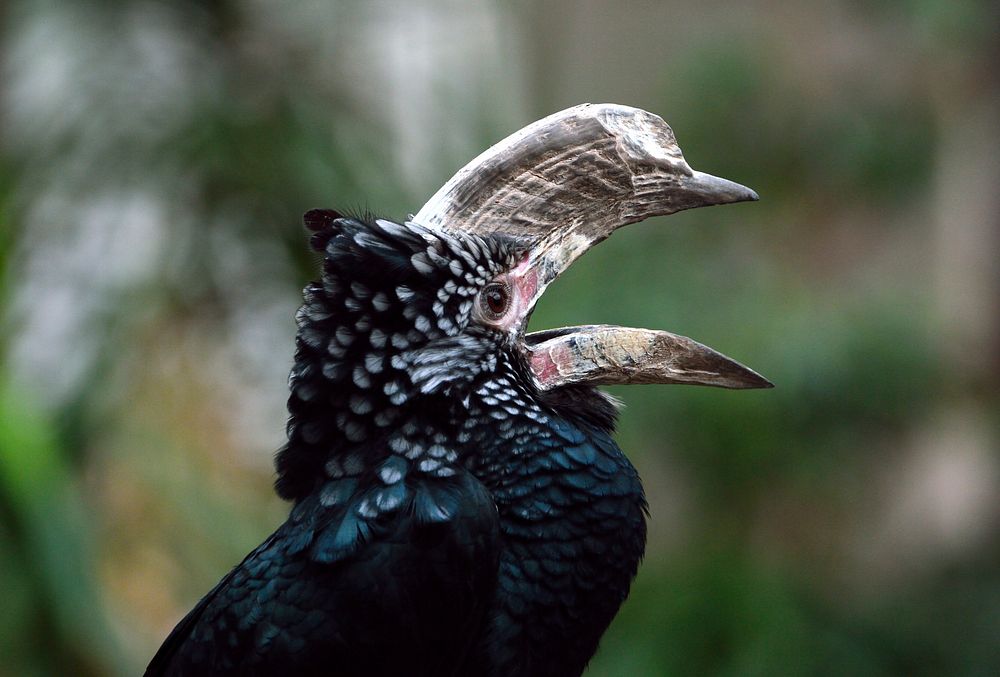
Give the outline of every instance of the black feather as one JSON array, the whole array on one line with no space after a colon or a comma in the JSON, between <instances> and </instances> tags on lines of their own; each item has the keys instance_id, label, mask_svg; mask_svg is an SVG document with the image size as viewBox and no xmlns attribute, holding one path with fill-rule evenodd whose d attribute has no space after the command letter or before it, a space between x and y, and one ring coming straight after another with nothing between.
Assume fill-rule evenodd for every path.
<instances>
[{"instance_id":1,"label":"black feather","mask_svg":"<svg viewBox=\"0 0 1000 677\"><path fill-rule=\"evenodd\" d=\"M286 522L227 576L176 626L150 664L146 675L248 675L321 674L373 677L396 675L575 676L581 673L626 594L645 544L645 502L637 474L610 437L617 413L612 401L592 389L577 386L538 393L523 354L507 335L475 321L472 309L479 290L522 259L523 249L517 241L446 233L330 210L311 210L304 216L312 247L323 255L322 278L305 287L289 384L287 443L276 458L276 492L295 503Z\"/></svg>"}]
</instances>

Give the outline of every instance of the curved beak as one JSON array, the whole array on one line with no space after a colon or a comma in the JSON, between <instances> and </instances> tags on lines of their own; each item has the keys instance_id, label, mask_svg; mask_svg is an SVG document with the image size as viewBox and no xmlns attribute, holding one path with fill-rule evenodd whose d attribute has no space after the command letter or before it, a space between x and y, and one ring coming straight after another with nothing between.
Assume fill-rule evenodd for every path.
<instances>
[{"instance_id":1,"label":"curved beak","mask_svg":"<svg viewBox=\"0 0 1000 677\"><path fill-rule=\"evenodd\" d=\"M589 325L530 333L525 337L531 365L539 387L544 390L575 384L603 385L660 383L705 385L733 389L771 388L774 384L752 370L710 348L688 338L664 331L601 325Z\"/></svg>"},{"instance_id":2,"label":"curved beak","mask_svg":"<svg viewBox=\"0 0 1000 677\"><path fill-rule=\"evenodd\" d=\"M639 109L612 104L584 104L554 114L517 131L467 164L425 204L412 219L426 226L486 235L501 233L526 243L527 256L511 273L523 301L522 329L544 289L580 256L623 226L652 217L688 209L759 199L753 190L734 182L693 170L686 162L670 127L660 117ZM665 331L591 325L525 334L523 343L540 389L549 389L571 384L683 383L732 388L767 388L773 385L753 371L699 343Z\"/></svg>"},{"instance_id":3,"label":"curved beak","mask_svg":"<svg viewBox=\"0 0 1000 677\"><path fill-rule=\"evenodd\" d=\"M535 239L529 248L528 265L536 274L535 293L529 304L533 307L547 286L584 253L607 238L620 228L651 216L667 214L689 209L747 201L755 201L760 198L755 191L740 184L705 173L689 170L691 174L682 174L671 177L673 181L669 189L650 193L648 197L657 199L658 204L643 204L641 219L620 221L616 219L595 219L582 223L571 223L556 224Z\"/></svg>"}]
</instances>

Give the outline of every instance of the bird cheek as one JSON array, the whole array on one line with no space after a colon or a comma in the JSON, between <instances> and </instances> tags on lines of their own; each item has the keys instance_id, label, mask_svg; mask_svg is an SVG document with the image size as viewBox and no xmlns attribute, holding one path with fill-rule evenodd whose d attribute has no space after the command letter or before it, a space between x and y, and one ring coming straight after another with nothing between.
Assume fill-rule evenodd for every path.
<instances>
[{"instance_id":1,"label":"bird cheek","mask_svg":"<svg viewBox=\"0 0 1000 677\"><path fill-rule=\"evenodd\" d=\"M528 269L521 274L511 273L507 278L507 282L511 291L511 301L509 309L503 318L496 325L506 331L518 331L523 329L522 325L531 307L537 287L538 276L534 270Z\"/></svg>"},{"instance_id":2,"label":"bird cheek","mask_svg":"<svg viewBox=\"0 0 1000 677\"><path fill-rule=\"evenodd\" d=\"M526 257L519 265L509 273L509 284L513 292L513 297L510 311L507 320L508 328L519 327L529 313L539 292L539 275L537 269L530 265Z\"/></svg>"},{"instance_id":3,"label":"bird cheek","mask_svg":"<svg viewBox=\"0 0 1000 677\"><path fill-rule=\"evenodd\" d=\"M516 289L515 300L517 307L518 314L527 309L527 307L534 299L538 292L539 282L539 278L537 268L531 266L526 256L519 265L510 272L510 280L512 288Z\"/></svg>"}]
</instances>

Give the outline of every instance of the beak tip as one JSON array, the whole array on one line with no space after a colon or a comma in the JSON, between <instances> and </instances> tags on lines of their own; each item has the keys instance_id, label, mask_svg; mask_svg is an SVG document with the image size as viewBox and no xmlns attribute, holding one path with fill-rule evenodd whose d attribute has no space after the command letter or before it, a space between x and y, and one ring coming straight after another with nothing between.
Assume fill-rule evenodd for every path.
<instances>
[{"instance_id":1,"label":"beak tip","mask_svg":"<svg viewBox=\"0 0 1000 677\"><path fill-rule=\"evenodd\" d=\"M727 202L732 203L752 201L759 201L760 198L758 193L752 189L741 184L730 182L731 184L726 192Z\"/></svg>"},{"instance_id":2,"label":"beak tip","mask_svg":"<svg viewBox=\"0 0 1000 677\"><path fill-rule=\"evenodd\" d=\"M757 192L741 184L726 179L694 170L691 183L694 192L700 196L700 206L718 205L760 200Z\"/></svg>"},{"instance_id":3,"label":"beak tip","mask_svg":"<svg viewBox=\"0 0 1000 677\"><path fill-rule=\"evenodd\" d=\"M753 371L748 369L749 374L746 374L745 377L740 386L741 389L772 389L775 387L774 383Z\"/></svg>"}]
</instances>

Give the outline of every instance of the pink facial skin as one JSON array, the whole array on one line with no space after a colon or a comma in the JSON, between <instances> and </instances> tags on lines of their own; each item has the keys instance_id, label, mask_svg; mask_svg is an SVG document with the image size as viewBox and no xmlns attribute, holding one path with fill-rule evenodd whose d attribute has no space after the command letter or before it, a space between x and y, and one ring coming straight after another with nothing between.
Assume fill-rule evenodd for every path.
<instances>
[{"instance_id":1,"label":"pink facial skin","mask_svg":"<svg viewBox=\"0 0 1000 677\"><path fill-rule=\"evenodd\" d=\"M559 363L567 363L571 361L571 357L564 345L558 345L553 349L533 350L530 355L531 367L535 377L542 387L560 375Z\"/></svg>"},{"instance_id":2,"label":"pink facial skin","mask_svg":"<svg viewBox=\"0 0 1000 677\"><path fill-rule=\"evenodd\" d=\"M508 332L516 332L522 329L522 324L533 305L538 291L538 275L536 270L530 266L527 254L517 266L506 273L497 277L494 281L505 283L511 296L509 306L505 313L500 317L496 319L480 317L480 321L486 324Z\"/></svg>"}]
</instances>

